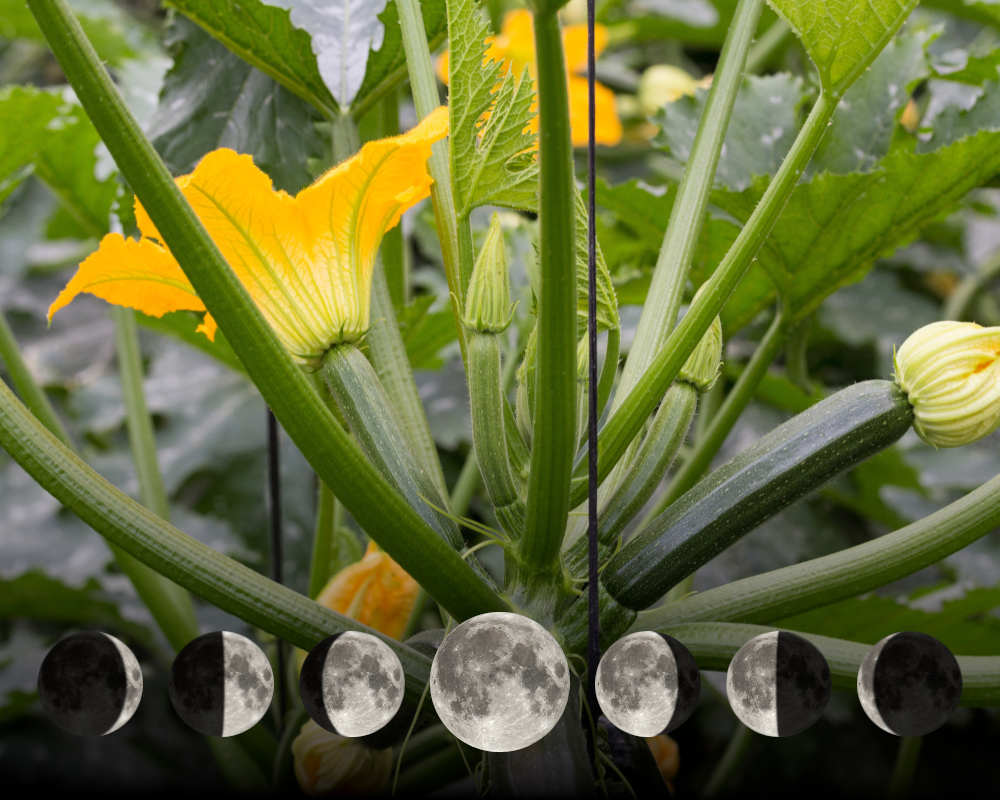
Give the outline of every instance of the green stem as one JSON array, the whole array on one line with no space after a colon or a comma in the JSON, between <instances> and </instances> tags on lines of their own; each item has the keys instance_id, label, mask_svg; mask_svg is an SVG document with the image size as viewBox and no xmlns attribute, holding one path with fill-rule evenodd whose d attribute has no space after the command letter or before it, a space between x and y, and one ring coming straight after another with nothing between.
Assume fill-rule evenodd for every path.
<instances>
[{"instance_id":1,"label":"green stem","mask_svg":"<svg viewBox=\"0 0 1000 800\"><path fill-rule=\"evenodd\" d=\"M738 283L772 230L802 172L824 135L837 106L837 98L827 94L821 94L782 164L746 223L709 280L703 285L702 294L667 339L602 429L600 436L599 479L603 479L625 451L629 443L637 435L689 355L695 347Z\"/></svg>"},{"instance_id":2,"label":"green stem","mask_svg":"<svg viewBox=\"0 0 1000 800\"><path fill-rule=\"evenodd\" d=\"M443 141L434 143L428 166L432 178L431 197L436 219L446 276L457 321L460 328L461 311L472 266L471 258L463 262L461 256L460 235L449 168L448 143ZM425 117L440 105L437 83L418 0L396 0L414 104L419 118ZM464 351L464 337L460 332L460 342Z\"/></svg>"},{"instance_id":3,"label":"green stem","mask_svg":"<svg viewBox=\"0 0 1000 800\"><path fill-rule=\"evenodd\" d=\"M511 468L506 440L499 335L469 331L468 336L468 366L467 379L469 391L473 438L477 461L488 493L498 518L510 537L520 536L523 520L524 508L517 482Z\"/></svg>"},{"instance_id":4,"label":"green stem","mask_svg":"<svg viewBox=\"0 0 1000 800\"><path fill-rule=\"evenodd\" d=\"M725 671L737 650L754 637L774 630L767 626L714 622L704 622L645 628L673 636L684 643L702 670ZM1000 656L956 656L962 674L963 684L960 705L975 707L991 707L1000 705ZM858 671L862 661L871 649L871 645L803 632L796 632L817 647L828 662L833 688L856 691Z\"/></svg>"},{"instance_id":5,"label":"green stem","mask_svg":"<svg viewBox=\"0 0 1000 800\"><path fill-rule=\"evenodd\" d=\"M158 463L154 433L143 387L143 369L134 312L127 308L112 307L111 312L114 326L119 368L131 449L139 482L141 502L149 509L165 519L169 519L169 508L167 495Z\"/></svg>"},{"instance_id":6,"label":"green stem","mask_svg":"<svg viewBox=\"0 0 1000 800\"><path fill-rule=\"evenodd\" d=\"M964 320L969 312L976 295L991 282L1000 276L1000 249L982 265L976 273L968 276L960 283L949 297L943 311L942 318L948 320Z\"/></svg>"},{"instance_id":7,"label":"green stem","mask_svg":"<svg viewBox=\"0 0 1000 800\"><path fill-rule=\"evenodd\" d=\"M179 530L110 484L46 429L20 403L4 383L0 382L0 444L37 482L99 534L152 569L214 605L307 651L329 635L348 630L367 632L384 640L398 654L405 669L407 701L417 702L429 674L430 660L416 651L356 621L332 611L271 580Z\"/></svg>"},{"instance_id":8,"label":"green stem","mask_svg":"<svg viewBox=\"0 0 1000 800\"><path fill-rule=\"evenodd\" d=\"M605 357L598 382L598 416L603 413L615 384L619 360L621 332L620 327L608 330Z\"/></svg>"},{"instance_id":9,"label":"green stem","mask_svg":"<svg viewBox=\"0 0 1000 800\"><path fill-rule=\"evenodd\" d=\"M447 493L443 473L437 451L410 367L387 282L384 263L384 240L373 269L371 305L371 322L366 338L372 363L399 418L405 438L413 449L416 459L434 484L439 495L443 498ZM360 148L358 127L350 116L342 115L334 121L332 141L335 160L342 161L349 157ZM392 230L400 234L402 228L398 225ZM388 135L389 131L378 131L378 135Z\"/></svg>"},{"instance_id":10,"label":"green stem","mask_svg":"<svg viewBox=\"0 0 1000 800\"><path fill-rule=\"evenodd\" d=\"M676 320L690 265L704 219L706 206L747 58L764 0L741 0L736 10L722 50L696 136L671 213L633 343L624 366L612 410L617 410L659 354L663 352L667 338ZM696 345L697 339L682 342L679 367Z\"/></svg>"},{"instance_id":11,"label":"green stem","mask_svg":"<svg viewBox=\"0 0 1000 800\"><path fill-rule=\"evenodd\" d=\"M791 28L779 17L753 44L746 59L746 73L751 74L759 74L792 37Z\"/></svg>"},{"instance_id":12,"label":"green stem","mask_svg":"<svg viewBox=\"0 0 1000 800\"><path fill-rule=\"evenodd\" d=\"M753 741L753 732L743 724L738 723L724 752L717 763L705 788L703 796L709 798L718 796L726 787L735 770L743 761L748 752Z\"/></svg>"},{"instance_id":13,"label":"green stem","mask_svg":"<svg viewBox=\"0 0 1000 800\"><path fill-rule=\"evenodd\" d=\"M16 340L2 312L0 312L0 359L6 367L14 386L25 404L44 426L68 446L72 446L72 442L66 429L42 388L37 384L21 354Z\"/></svg>"},{"instance_id":14,"label":"green stem","mask_svg":"<svg viewBox=\"0 0 1000 800\"><path fill-rule=\"evenodd\" d=\"M922 745L923 738L919 736L907 736L900 739L897 756L887 793L890 800L902 800L910 795Z\"/></svg>"},{"instance_id":15,"label":"green stem","mask_svg":"<svg viewBox=\"0 0 1000 800\"><path fill-rule=\"evenodd\" d=\"M778 311L764 336L736 383L715 415L703 438L699 439L690 458L686 460L671 482L666 494L646 516L644 522L653 518L693 486L705 473L730 432L756 391L758 385L782 347L785 335L784 316Z\"/></svg>"},{"instance_id":16,"label":"green stem","mask_svg":"<svg viewBox=\"0 0 1000 800\"><path fill-rule=\"evenodd\" d=\"M121 170L195 289L215 319L267 403L308 462L376 541L444 607L460 619L507 606L454 550L448 547L375 469L336 420L304 373L292 360L199 221L128 109L64 0L29 0L29 6L79 99Z\"/></svg>"},{"instance_id":17,"label":"green stem","mask_svg":"<svg viewBox=\"0 0 1000 800\"><path fill-rule=\"evenodd\" d=\"M1000 475L963 497L939 510L896 531L873 540L832 554L733 582L638 614L633 630L645 630L667 625L705 620L766 622L780 619L872 590L933 564L995 530L1000 524Z\"/></svg>"},{"instance_id":18,"label":"green stem","mask_svg":"<svg viewBox=\"0 0 1000 800\"><path fill-rule=\"evenodd\" d=\"M322 480L318 480L317 501L317 509L308 588L308 595L312 598L316 598L331 576L330 566L334 540L337 535L337 501L335 495Z\"/></svg>"},{"instance_id":19,"label":"green stem","mask_svg":"<svg viewBox=\"0 0 1000 800\"><path fill-rule=\"evenodd\" d=\"M432 507L444 508L447 502L426 470L417 462L386 393L371 364L353 343L333 346L325 355L321 368L322 377L347 422L349 428L370 460L383 475L390 480L425 521L456 551L463 546L461 535L455 523Z\"/></svg>"},{"instance_id":20,"label":"green stem","mask_svg":"<svg viewBox=\"0 0 1000 800\"><path fill-rule=\"evenodd\" d=\"M539 577L552 575L558 568L558 558L569 509L569 485L575 451L576 410L576 299L574 179L569 121L567 80L560 25L556 12L534 14L539 118L540 195L539 200L539 279L535 408L533 412L533 431L524 534L519 544L518 558L525 582L530 585Z\"/></svg>"},{"instance_id":21,"label":"green stem","mask_svg":"<svg viewBox=\"0 0 1000 800\"><path fill-rule=\"evenodd\" d=\"M469 450L451 494L451 507L454 514L459 515L466 515L472 499L480 484L481 475L476 458L474 447Z\"/></svg>"}]
</instances>

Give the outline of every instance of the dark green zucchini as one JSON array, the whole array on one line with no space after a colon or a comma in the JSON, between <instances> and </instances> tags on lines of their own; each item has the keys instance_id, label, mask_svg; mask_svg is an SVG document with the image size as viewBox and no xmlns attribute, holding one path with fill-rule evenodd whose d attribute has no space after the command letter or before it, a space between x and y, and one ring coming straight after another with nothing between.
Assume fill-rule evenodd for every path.
<instances>
[{"instance_id":1,"label":"dark green zucchini","mask_svg":"<svg viewBox=\"0 0 1000 800\"><path fill-rule=\"evenodd\" d=\"M913 412L908 400L893 382L872 379L843 389L788 420L696 484L622 547L602 572L602 582L612 596L627 608L642 609L654 604L663 594L754 527L834 476L897 441L913 423Z\"/></svg>"}]
</instances>

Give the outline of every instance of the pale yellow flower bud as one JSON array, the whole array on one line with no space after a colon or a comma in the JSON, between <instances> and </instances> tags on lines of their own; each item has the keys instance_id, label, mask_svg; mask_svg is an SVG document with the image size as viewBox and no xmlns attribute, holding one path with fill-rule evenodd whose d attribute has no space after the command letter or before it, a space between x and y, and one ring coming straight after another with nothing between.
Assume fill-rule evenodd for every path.
<instances>
[{"instance_id":1,"label":"pale yellow flower bud","mask_svg":"<svg viewBox=\"0 0 1000 800\"><path fill-rule=\"evenodd\" d=\"M711 75L699 81L684 70L673 65L654 65L645 70L640 79L638 91L638 100L645 114L651 115L667 104L676 100L685 95L693 95L697 89L709 86L711 82Z\"/></svg>"},{"instance_id":2,"label":"pale yellow flower bud","mask_svg":"<svg viewBox=\"0 0 1000 800\"><path fill-rule=\"evenodd\" d=\"M679 372L678 379L692 385L701 392L707 391L714 383L721 369L723 336L721 321L719 317L715 317L710 326Z\"/></svg>"},{"instance_id":3,"label":"pale yellow flower bud","mask_svg":"<svg viewBox=\"0 0 1000 800\"><path fill-rule=\"evenodd\" d=\"M916 431L927 442L937 447L952 447L970 443L988 435L1000 425L1000 327L986 328L970 322L940 321L924 326L912 334L894 355L896 382L906 394L914 409Z\"/></svg>"},{"instance_id":4,"label":"pale yellow flower bud","mask_svg":"<svg viewBox=\"0 0 1000 800\"><path fill-rule=\"evenodd\" d=\"M379 794L387 789L393 766L392 748L380 750L372 749L353 739L342 737L323 729L310 719L292 743L295 775L302 790L310 796Z\"/></svg>"},{"instance_id":5,"label":"pale yellow flower bud","mask_svg":"<svg viewBox=\"0 0 1000 800\"><path fill-rule=\"evenodd\" d=\"M486 333L500 333L508 327L513 317L513 308L510 301L510 286L508 265L499 215L494 214L481 250L475 263L467 293L463 321L467 328Z\"/></svg>"}]
</instances>

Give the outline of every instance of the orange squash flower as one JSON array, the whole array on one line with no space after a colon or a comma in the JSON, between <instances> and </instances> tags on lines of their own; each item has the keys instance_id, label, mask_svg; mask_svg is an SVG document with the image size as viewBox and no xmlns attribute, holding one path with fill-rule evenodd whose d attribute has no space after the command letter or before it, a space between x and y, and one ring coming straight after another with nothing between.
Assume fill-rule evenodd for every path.
<instances>
[{"instance_id":1,"label":"orange squash flower","mask_svg":"<svg viewBox=\"0 0 1000 800\"><path fill-rule=\"evenodd\" d=\"M369 542L367 549L361 560L342 569L329 580L316 599L319 604L350 617L391 637L400 638L416 602L420 585L396 562L373 542Z\"/></svg>"},{"instance_id":2,"label":"orange squash flower","mask_svg":"<svg viewBox=\"0 0 1000 800\"><path fill-rule=\"evenodd\" d=\"M563 41L568 77L569 108L572 144L577 147L586 146L588 141L588 93L585 75L587 64L587 29L585 25L569 25L563 29ZM526 8L508 12L504 17L500 34L486 40L488 46L484 60L501 61L504 74L514 71L516 75L527 69L532 78L536 78L536 60L532 16ZM614 92L599 83L595 85L595 141L599 144L612 146L620 143L622 136L622 125L617 113ZM595 25L595 53L599 55L607 45L607 29L601 25ZM446 50L437 61L437 72L443 83L448 84L449 54ZM538 129L538 119L536 115L532 120L530 131L535 134Z\"/></svg>"},{"instance_id":3,"label":"orange squash flower","mask_svg":"<svg viewBox=\"0 0 1000 800\"><path fill-rule=\"evenodd\" d=\"M331 169L295 196L274 189L270 178L253 164L252 158L224 148L207 153L192 172L175 181L219 249L288 351L302 364L315 364L332 344L360 339L369 325L371 279L375 256L384 233L398 223L403 212L427 196L432 180L425 166L433 143L448 134L448 108L441 106L406 134L366 143L357 154ZM49 308L49 319L82 292L158 317L176 310L207 310L142 206L136 201L136 218L142 238L134 241L115 233L106 235ZM216 323L207 312L199 330L214 339Z\"/></svg>"}]
</instances>

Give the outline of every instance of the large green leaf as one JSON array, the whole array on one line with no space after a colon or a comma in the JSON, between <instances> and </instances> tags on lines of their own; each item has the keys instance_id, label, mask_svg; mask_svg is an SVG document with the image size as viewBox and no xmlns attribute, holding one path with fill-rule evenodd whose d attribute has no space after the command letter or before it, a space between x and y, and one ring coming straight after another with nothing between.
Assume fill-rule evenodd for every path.
<instances>
[{"instance_id":1,"label":"large green leaf","mask_svg":"<svg viewBox=\"0 0 1000 800\"><path fill-rule=\"evenodd\" d=\"M985 130L928 153L918 153L902 146L893 151L870 172L839 175L824 173L798 186L759 256L760 268L750 271L725 309L724 324L729 332L742 326L769 303L775 292L765 289L764 271L783 299L791 320L802 318L814 310L826 296L842 286L860 279L879 257L886 256L913 239L923 225L955 209L970 190L992 177L1000 168L1000 131ZM719 250L739 232L736 226L723 220L713 220L708 227L709 241L699 254L696 274L703 279L713 267ZM740 221L748 218L766 187L766 179L759 179L743 193L715 193L713 202Z\"/></svg>"},{"instance_id":2,"label":"large green leaf","mask_svg":"<svg viewBox=\"0 0 1000 800\"><path fill-rule=\"evenodd\" d=\"M917 4L917 0L769 0L770 4L789 24L799 37L818 70L824 89L838 95L842 94L875 58Z\"/></svg>"},{"instance_id":3,"label":"large green leaf","mask_svg":"<svg viewBox=\"0 0 1000 800\"><path fill-rule=\"evenodd\" d=\"M235 53L326 114L333 115L342 107L361 104L365 99L403 77L403 57L396 10L391 0L336 0L327 4L316 0L168 0L169 4L188 16ZM428 35L432 40L444 29L443 0L430 0L421 4Z\"/></svg>"},{"instance_id":4,"label":"large green leaf","mask_svg":"<svg viewBox=\"0 0 1000 800\"><path fill-rule=\"evenodd\" d=\"M190 172L204 154L222 146L253 155L255 164L270 175L277 188L293 192L308 184L313 177L307 169L309 159L329 160L328 147L315 124L321 119L313 108L269 77L232 53L190 21L177 18L166 40L175 61L164 82L158 107L148 127L149 136L172 172L178 174Z\"/></svg>"},{"instance_id":5,"label":"large green leaf","mask_svg":"<svg viewBox=\"0 0 1000 800\"><path fill-rule=\"evenodd\" d=\"M532 148L536 137L525 131L533 115L531 106L534 95L533 82L528 74L503 76L500 62L491 60L483 62L489 28L476 0L448 0L449 36L449 95L451 171L457 210L460 216L467 216L474 207L488 203L519 208L534 207L537 202L538 165Z\"/></svg>"},{"instance_id":6,"label":"large green leaf","mask_svg":"<svg viewBox=\"0 0 1000 800\"><path fill-rule=\"evenodd\" d=\"M83 236L99 236L107 229L110 210L119 187L112 175L99 176L97 153L99 137L81 108L67 95L59 91L40 90L28 87L11 87L0 91L0 200L4 199L27 174L34 172L49 186L78 225Z\"/></svg>"},{"instance_id":7,"label":"large green leaf","mask_svg":"<svg viewBox=\"0 0 1000 800\"><path fill-rule=\"evenodd\" d=\"M741 87L734 104L731 121L715 175L715 184L736 190L748 188L754 176L775 174L795 138L799 125L798 110L804 99L802 78L783 73L764 77L748 76ZM708 93L700 89L696 96L681 98L666 105L654 118L662 127L656 143L664 145L678 162L687 163Z\"/></svg>"},{"instance_id":8,"label":"large green leaf","mask_svg":"<svg viewBox=\"0 0 1000 800\"><path fill-rule=\"evenodd\" d=\"M872 595L843 601L778 621L777 625L790 629L825 635L873 644L889 634L902 631L919 631L939 639L954 652L966 655L994 655L1000 651L1000 619L988 614L1000 605L1000 588L982 588L971 590L954 599L942 601L939 610L924 610L932 604L930 596L905 604L887 597Z\"/></svg>"},{"instance_id":9,"label":"large green leaf","mask_svg":"<svg viewBox=\"0 0 1000 800\"><path fill-rule=\"evenodd\" d=\"M142 47L143 41L149 34L113 0L69 0L70 6L95 49L102 59L115 66L135 56ZM45 39L24 0L0 0L0 37L8 39L28 39L44 43Z\"/></svg>"}]
</instances>

